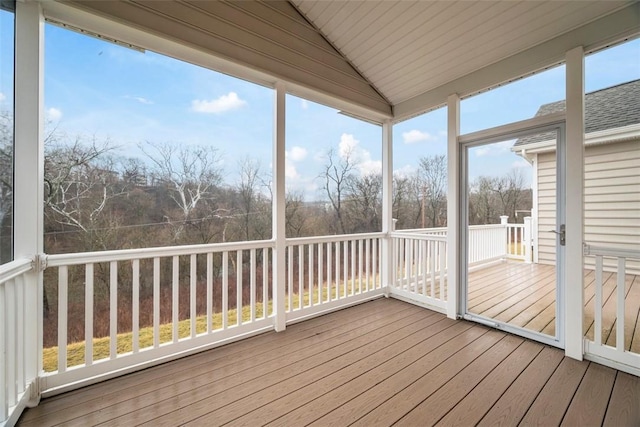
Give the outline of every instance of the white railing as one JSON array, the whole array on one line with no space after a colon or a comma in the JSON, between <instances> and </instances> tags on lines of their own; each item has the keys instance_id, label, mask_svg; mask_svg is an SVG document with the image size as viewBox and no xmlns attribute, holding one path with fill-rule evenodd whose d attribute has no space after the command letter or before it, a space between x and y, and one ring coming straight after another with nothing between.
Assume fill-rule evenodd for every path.
<instances>
[{"instance_id":1,"label":"white railing","mask_svg":"<svg viewBox=\"0 0 640 427\"><path fill-rule=\"evenodd\" d=\"M37 324L38 318L33 309L34 300L37 296L37 282L33 280L27 280L27 275L33 272L33 260L26 259L10 262L0 266L0 385L0 425L13 425L24 408L35 398L37 403L37 392L34 388L37 374L37 348Z\"/></svg>"},{"instance_id":2,"label":"white railing","mask_svg":"<svg viewBox=\"0 0 640 427\"><path fill-rule=\"evenodd\" d=\"M46 257L45 281L53 281L57 288L56 303L49 311L58 311L49 321L57 324L57 345L43 349L45 374L42 379L42 390L58 390L80 381L86 382L139 366L151 364L271 328L271 265L273 242L269 241L248 242L52 255ZM68 333L74 324L84 325L84 330ZM103 333L94 332L100 326Z\"/></svg>"},{"instance_id":3,"label":"white railing","mask_svg":"<svg viewBox=\"0 0 640 427\"><path fill-rule=\"evenodd\" d=\"M400 231L392 233L393 245L393 279L389 291L391 295L417 302L423 305L442 311L446 311L446 304L447 284L446 280L447 258L447 236Z\"/></svg>"},{"instance_id":4,"label":"white railing","mask_svg":"<svg viewBox=\"0 0 640 427\"><path fill-rule=\"evenodd\" d=\"M314 315L332 308L363 301L383 294L381 276L381 267L382 233L364 234L287 239L286 274L286 301L287 322Z\"/></svg>"},{"instance_id":5,"label":"white railing","mask_svg":"<svg viewBox=\"0 0 640 427\"><path fill-rule=\"evenodd\" d=\"M247 242L51 255L45 256L47 267L44 273L46 288L55 290L55 295L48 295L48 318L44 320L45 337L56 337L43 348L44 373L41 379L41 388L46 396L172 359L274 328L273 284L274 270L273 259L275 244L272 240ZM383 295L381 268L382 233L287 239L285 257L285 319L289 323Z\"/></svg>"},{"instance_id":6,"label":"white railing","mask_svg":"<svg viewBox=\"0 0 640 427\"><path fill-rule=\"evenodd\" d=\"M637 303L640 297L636 288L633 295L629 295L632 276L626 274L626 264L628 260L640 260L640 250L625 250L585 245L584 255L595 257L595 273L593 307L593 340L585 337L585 356L600 363L640 376L640 353L638 343L632 343L639 338L633 332L636 325L638 310ZM606 258L615 260L617 264L616 274L615 289L611 289L611 295L604 301L603 265ZM608 337L609 330L613 336ZM611 330L615 324L615 331Z\"/></svg>"},{"instance_id":7,"label":"white railing","mask_svg":"<svg viewBox=\"0 0 640 427\"><path fill-rule=\"evenodd\" d=\"M473 267L502 259L518 260L532 262L532 225L531 218L527 217L524 224L503 223L499 224L473 225L468 227L468 264ZM447 227L398 230L398 232L434 236L447 236Z\"/></svg>"}]
</instances>

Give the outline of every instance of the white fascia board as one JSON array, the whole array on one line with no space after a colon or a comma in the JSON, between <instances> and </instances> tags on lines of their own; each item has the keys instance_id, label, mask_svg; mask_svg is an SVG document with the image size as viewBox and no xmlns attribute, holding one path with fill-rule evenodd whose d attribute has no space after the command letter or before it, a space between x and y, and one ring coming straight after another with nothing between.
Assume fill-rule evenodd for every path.
<instances>
[{"instance_id":1,"label":"white fascia board","mask_svg":"<svg viewBox=\"0 0 640 427\"><path fill-rule=\"evenodd\" d=\"M586 53L594 51L638 35L640 26L640 3L635 2L619 10L533 47L511 56L395 105L394 110L394 122L398 122L421 114L445 103L448 95L455 92L463 98L497 87L547 68L553 67L564 62L566 52L578 46L583 46Z\"/></svg>"},{"instance_id":2,"label":"white fascia board","mask_svg":"<svg viewBox=\"0 0 640 427\"><path fill-rule=\"evenodd\" d=\"M593 132L585 135L585 146L603 145L608 144L629 141L640 138L640 123L627 126L599 131ZM553 152L556 148L556 139L541 141L530 144L515 146L511 147L511 151L519 155L524 151L530 154L536 153Z\"/></svg>"},{"instance_id":3,"label":"white fascia board","mask_svg":"<svg viewBox=\"0 0 640 427\"><path fill-rule=\"evenodd\" d=\"M356 105L326 93L291 82L279 76L271 75L248 66L209 52L205 52L159 35L153 34L131 26L55 1L46 1L40 0L45 18L50 19L56 22L79 28L131 45L184 61L270 88L275 88L276 83L281 82L286 84L287 92L321 104L359 116L366 120L381 124L393 116Z\"/></svg>"}]
</instances>

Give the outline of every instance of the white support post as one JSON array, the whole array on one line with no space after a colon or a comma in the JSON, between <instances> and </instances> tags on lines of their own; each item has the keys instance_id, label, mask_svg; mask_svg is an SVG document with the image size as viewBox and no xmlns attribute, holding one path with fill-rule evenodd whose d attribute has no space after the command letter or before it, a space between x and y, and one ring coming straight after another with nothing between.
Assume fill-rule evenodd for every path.
<instances>
[{"instance_id":1,"label":"white support post","mask_svg":"<svg viewBox=\"0 0 640 427\"><path fill-rule=\"evenodd\" d=\"M524 230L523 235L524 247L524 251L525 263L530 264L532 261L532 242L533 244L532 236L533 238L532 230L533 232L532 225L532 217L528 216L524 218Z\"/></svg>"},{"instance_id":2,"label":"white support post","mask_svg":"<svg viewBox=\"0 0 640 427\"><path fill-rule=\"evenodd\" d=\"M461 211L460 200L462 192L460 178L461 165L460 146L458 140L460 129L460 98L456 93L447 97L448 133L448 181L447 204L447 284L448 288L447 297L447 316L453 319L457 317L460 305L459 300L460 295L459 288L459 276L462 259L460 252Z\"/></svg>"},{"instance_id":3,"label":"white support post","mask_svg":"<svg viewBox=\"0 0 640 427\"><path fill-rule=\"evenodd\" d=\"M583 206L584 154L584 55L582 47L578 47L566 52L566 154L565 158L566 174L566 212L565 217L571 220L566 222L565 272L564 276L565 290L565 348L566 356L579 360L583 359L583 311L584 303L583 280L583 234L584 212Z\"/></svg>"},{"instance_id":4,"label":"white support post","mask_svg":"<svg viewBox=\"0 0 640 427\"><path fill-rule=\"evenodd\" d=\"M392 211L393 205L393 148L392 125L391 121L385 121L382 126L382 177L383 181L382 198L382 231L385 235L382 241L382 254L381 258L382 266L382 285L385 290L385 296L389 297L389 289L394 280L393 275L394 256L392 240L390 234L395 228L395 224Z\"/></svg>"},{"instance_id":5,"label":"white support post","mask_svg":"<svg viewBox=\"0 0 640 427\"><path fill-rule=\"evenodd\" d=\"M38 267L39 256L43 251L43 198L44 164L43 113L43 73L44 19L40 4L36 2L26 2L18 1L16 6L15 110L14 187L14 259L30 258L34 260L35 270L25 275L25 302L28 315L24 317L25 371L25 379L28 384L35 383L42 368L42 318L43 314L42 299L42 273ZM28 405L36 405L39 400L39 391L36 384L31 388L32 392Z\"/></svg>"},{"instance_id":6,"label":"white support post","mask_svg":"<svg viewBox=\"0 0 640 427\"><path fill-rule=\"evenodd\" d=\"M277 83L275 87L274 129L273 156L273 180L272 221L273 237L275 244L272 260L273 266L273 278L272 282L273 292L274 327L277 332L284 331L286 327L285 296L285 274L286 230L285 211L286 207L285 190L285 115L286 89L284 83Z\"/></svg>"}]
</instances>

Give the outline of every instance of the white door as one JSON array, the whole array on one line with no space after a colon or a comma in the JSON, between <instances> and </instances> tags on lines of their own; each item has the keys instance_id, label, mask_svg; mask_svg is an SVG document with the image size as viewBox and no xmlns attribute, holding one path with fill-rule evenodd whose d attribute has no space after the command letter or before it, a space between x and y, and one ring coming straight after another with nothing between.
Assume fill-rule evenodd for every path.
<instances>
[{"instance_id":1,"label":"white door","mask_svg":"<svg viewBox=\"0 0 640 427\"><path fill-rule=\"evenodd\" d=\"M477 138L466 139L461 150L461 181L465 187L461 204L462 242L462 312L467 320L474 321L558 347L564 347L563 325L564 211L564 122L526 129L503 127L477 133Z\"/></svg>"}]
</instances>

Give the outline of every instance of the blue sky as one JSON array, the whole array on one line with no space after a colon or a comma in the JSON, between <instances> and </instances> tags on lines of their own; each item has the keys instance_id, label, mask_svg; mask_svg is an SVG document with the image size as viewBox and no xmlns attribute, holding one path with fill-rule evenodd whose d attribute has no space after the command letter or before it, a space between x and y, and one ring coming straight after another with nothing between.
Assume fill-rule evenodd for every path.
<instances>
[{"instance_id":1,"label":"blue sky","mask_svg":"<svg viewBox=\"0 0 640 427\"><path fill-rule=\"evenodd\" d=\"M142 53L47 24L45 31L45 106L50 126L56 126L70 138L79 135L111 140L120 155L133 157L142 156L138 145L145 142L191 145L213 145L219 149L226 182L232 184L238 181L238 162L247 157L258 160L265 174L269 174L272 160L273 117L273 90L151 52ZM287 96L287 185L290 190L304 192L307 200L319 196L321 182L317 179L328 152L331 148L339 155L349 151L358 164L356 170L363 174L380 169L381 162L381 128L340 114L337 110L292 96ZM564 67L561 66L462 101L461 106L461 129L465 133L532 117L541 104L564 99ZM419 157L446 153L446 109L441 109L394 125L394 170L407 174L415 170ZM586 90L591 91L640 77L640 39L587 57L586 62ZM484 150L476 174L497 175L513 164L513 156L504 144ZM10 65L3 61L0 66L0 108L10 108L12 97L10 87ZM1 22L2 50L6 52L8 26L4 14Z\"/></svg>"}]
</instances>

